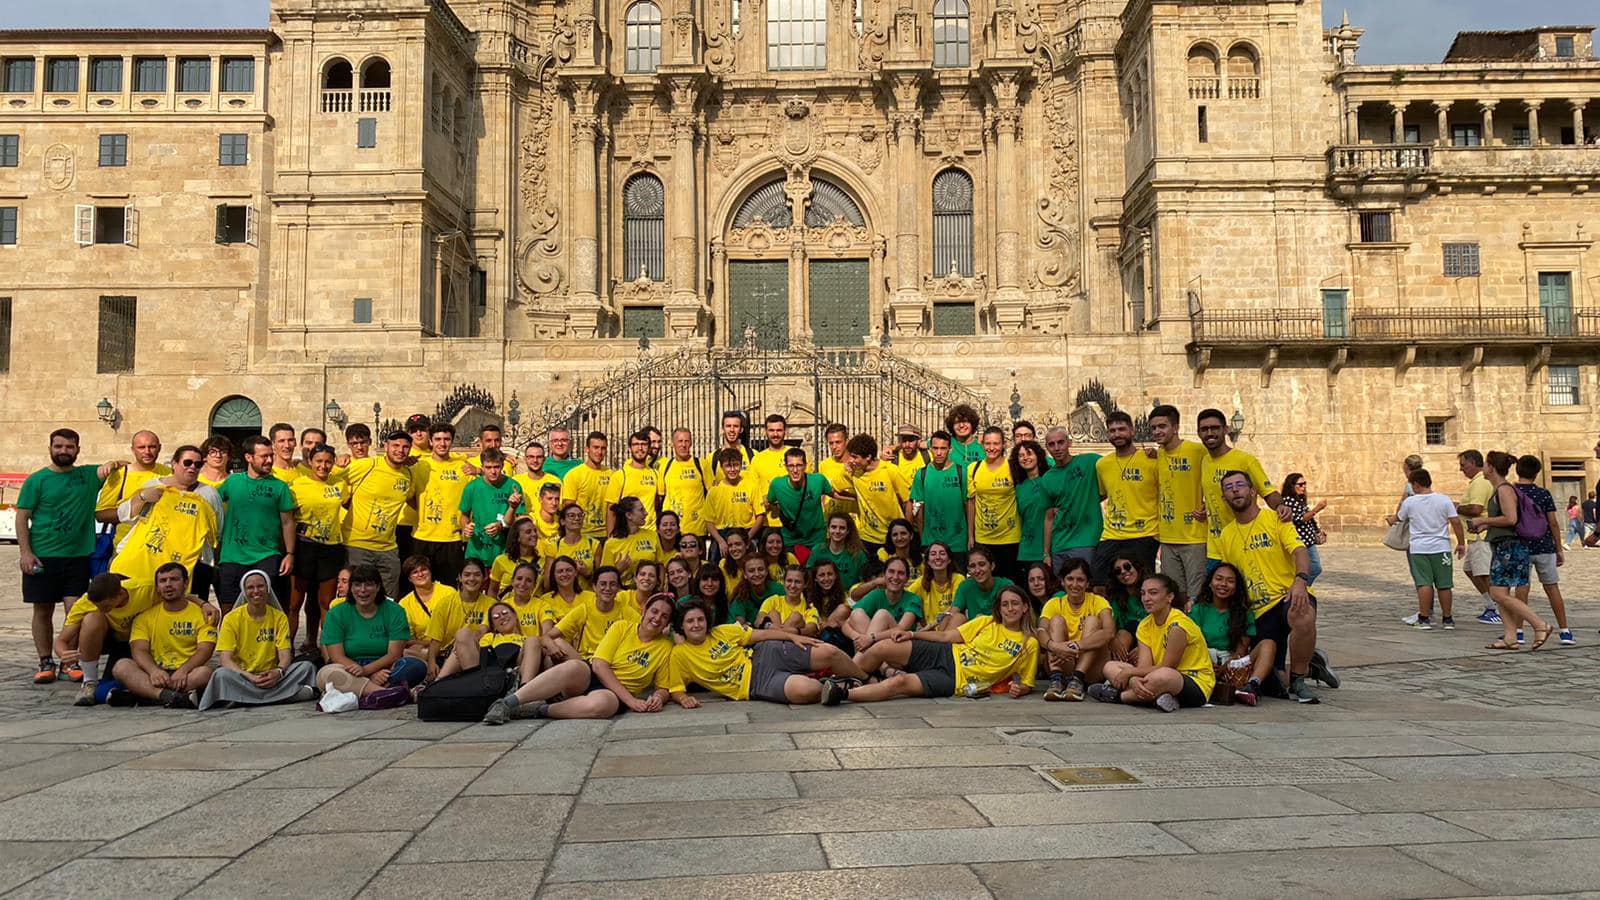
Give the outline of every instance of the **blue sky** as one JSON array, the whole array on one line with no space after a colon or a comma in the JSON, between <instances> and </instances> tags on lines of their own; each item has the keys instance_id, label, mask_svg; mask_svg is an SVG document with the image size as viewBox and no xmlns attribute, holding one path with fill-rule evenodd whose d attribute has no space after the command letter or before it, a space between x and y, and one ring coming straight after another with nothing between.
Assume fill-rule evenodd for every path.
<instances>
[{"instance_id":1,"label":"blue sky","mask_svg":"<svg viewBox=\"0 0 1600 900\"><path fill-rule=\"evenodd\" d=\"M1363 63L1435 62L1441 59L1456 31L1526 27L1535 24L1600 24L1600 3L1591 0L1350 0L1324 0L1326 24L1337 24L1342 11L1348 8L1353 25L1367 29L1359 59ZM0 0L0 27L171 26L196 27L258 27L266 24L268 0L48 0Z\"/></svg>"}]
</instances>

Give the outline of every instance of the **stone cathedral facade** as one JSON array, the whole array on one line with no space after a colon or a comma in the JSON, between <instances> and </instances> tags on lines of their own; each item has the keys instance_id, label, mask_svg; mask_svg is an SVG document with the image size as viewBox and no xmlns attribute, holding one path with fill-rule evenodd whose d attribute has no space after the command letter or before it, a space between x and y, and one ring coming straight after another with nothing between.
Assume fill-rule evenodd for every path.
<instances>
[{"instance_id":1,"label":"stone cathedral facade","mask_svg":"<svg viewBox=\"0 0 1600 900\"><path fill-rule=\"evenodd\" d=\"M1240 413L1242 444L1264 456L1272 473L1306 470L1352 523L1389 502L1400 456L1418 451L1448 474L1457 448L1501 446L1542 454L1559 497L1594 486L1595 395L1600 389L1600 256L1594 249L1600 179L1600 73L1589 25L1461 35L1443 63L1360 65L1358 27L1327 28L1314 0L277 0L267 31L0 31L0 422L0 469L31 466L50 427L76 425L95 456L125 444L128 426L156 426L171 443L276 420L325 425L331 405L368 422L432 409L455 384L474 383L505 402L516 391L529 426L661 355L849 349L893 357L910 376L1043 423L1069 419L1078 387L1096 378L1131 412L1161 401ZM761 406L812 424L829 416L806 390L765 393Z\"/></svg>"}]
</instances>

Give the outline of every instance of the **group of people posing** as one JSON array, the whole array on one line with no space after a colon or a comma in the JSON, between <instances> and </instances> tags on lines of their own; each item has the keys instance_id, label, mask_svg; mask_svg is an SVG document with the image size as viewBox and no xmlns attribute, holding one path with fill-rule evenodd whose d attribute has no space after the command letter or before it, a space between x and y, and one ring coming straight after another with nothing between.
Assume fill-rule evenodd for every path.
<instances>
[{"instance_id":1,"label":"group of people posing","mask_svg":"<svg viewBox=\"0 0 1600 900\"><path fill-rule=\"evenodd\" d=\"M221 436L177 448L166 467L155 433L135 434L132 459L80 467L76 433L52 432L50 465L29 476L18 502L24 600L33 605L39 682L82 680L78 704L157 702L179 707L302 701L331 690L355 694L363 706L399 705L457 674L495 665L513 671L515 688L488 706L488 723L521 716L592 717L697 705L696 692L791 703L869 702L910 696L1023 696L1048 677L1045 699L1139 703L1168 711L1205 704L1217 693L1253 705L1262 694L1318 703L1314 682L1339 685L1316 641L1317 526L1299 474L1275 486L1254 456L1229 445L1224 413L1207 408L1193 419L1199 442L1181 439L1179 410L1162 404L1148 414L1152 441L1141 447L1127 413L1106 417L1111 454L1076 453L1065 429L982 427L975 409L957 405L931 436L903 425L889 446L837 424L825 428L827 456L815 464L789 440L785 417L769 415L752 450L743 413L725 414L715 449L698 454L689 430L632 432L622 464L611 465L609 436L592 431L575 457L573 436L562 428L508 456L495 426L482 429L472 455L457 450L453 426L415 415L374 449L369 428L351 424L341 453L320 429L277 425L237 447ZM57 635L52 610L64 602L69 614Z\"/></svg>"}]
</instances>

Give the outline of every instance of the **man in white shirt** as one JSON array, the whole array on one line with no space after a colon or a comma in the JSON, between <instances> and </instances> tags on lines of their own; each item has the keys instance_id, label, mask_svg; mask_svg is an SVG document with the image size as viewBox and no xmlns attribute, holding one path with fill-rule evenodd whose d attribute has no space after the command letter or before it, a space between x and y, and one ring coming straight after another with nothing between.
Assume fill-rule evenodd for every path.
<instances>
[{"instance_id":1,"label":"man in white shirt","mask_svg":"<svg viewBox=\"0 0 1600 900\"><path fill-rule=\"evenodd\" d=\"M1447 496L1433 491L1431 475L1425 468L1408 472L1408 481L1413 493L1402 501L1396 514L1389 517L1390 525L1402 520L1409 525L1408 562L1418 600L1418 613L1402 621L1422 630L1431 629L1432 606L1435 592L1439 599L1443 628L1453 630L1453 558L1464 558L1466 554L1465 532L1454 503ZM1455 534L1453 553L1450 534Z\"/></svg>"}]
</instances>

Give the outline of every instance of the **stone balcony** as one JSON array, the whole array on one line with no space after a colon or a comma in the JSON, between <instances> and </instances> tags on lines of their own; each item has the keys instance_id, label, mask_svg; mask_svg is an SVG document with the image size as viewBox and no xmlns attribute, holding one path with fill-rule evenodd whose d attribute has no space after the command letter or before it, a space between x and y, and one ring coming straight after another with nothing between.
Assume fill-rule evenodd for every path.
<instances>
[{"instance_id":1,"label":"stone balcony","mask_svg":"<svg viewBox=\"0 0 1600 900\"><path fill-rule=\"evenodd\" d=\"M1421 194L1431 189L1446 190L1454 184L1496 185L1501 184L1568 184L1583 192L1600 176L1600 145L1552 145L1530 146L1506 145L1465 147L1418 144L1335 145L1327 151L1329 191L1342 200L1401 185L1408 194Z\"/></svg>"}]
</instances>

